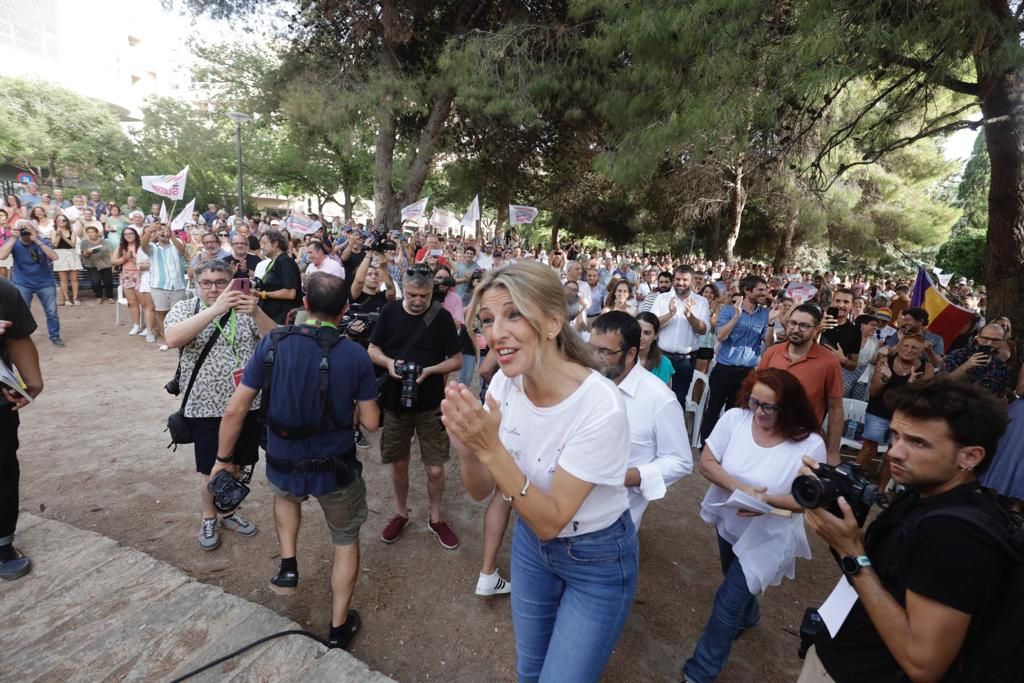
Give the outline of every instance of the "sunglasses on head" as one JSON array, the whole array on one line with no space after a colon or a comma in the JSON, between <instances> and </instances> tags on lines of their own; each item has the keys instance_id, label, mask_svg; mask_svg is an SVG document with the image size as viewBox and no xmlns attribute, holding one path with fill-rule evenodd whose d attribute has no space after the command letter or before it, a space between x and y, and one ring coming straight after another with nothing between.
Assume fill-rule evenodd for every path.
<instances>
[{"instance_id":1,"label":"sunglasses on head","mask_svg":"<svg viewBox=\"0 0 1024 683\"><path fill-rule=\"evenodd\" d=\"M433 272L430 267L423 264L419 264L409 267L406 271L407 276L421 275L425 275L432 276Z\"/></svg>"}]
</instances>

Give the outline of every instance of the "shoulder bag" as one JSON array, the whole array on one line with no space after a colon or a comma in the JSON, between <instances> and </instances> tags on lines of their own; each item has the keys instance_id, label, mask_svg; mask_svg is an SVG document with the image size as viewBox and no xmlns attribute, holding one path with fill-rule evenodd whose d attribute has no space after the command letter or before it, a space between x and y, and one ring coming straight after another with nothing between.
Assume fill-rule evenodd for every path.
<instances>
[{"instance_id":1,"label":"shoulder bag","mask_svg":"<svg viewBox=\"0 0 1024 683\"><path fill-rule=\"evenodd\" d=\"M230 311L220 318L220 325L215 328L210 338L202 349L193 369L179 409L168 417L166 431L170 433L171 441L167 447L176 450L176 446L180 444L188 444L193 443L193 437L184 414L184 410L196 379L203 363L220 335L220 327L227 324L230 317Z\"/></svg>"}]
</instances>

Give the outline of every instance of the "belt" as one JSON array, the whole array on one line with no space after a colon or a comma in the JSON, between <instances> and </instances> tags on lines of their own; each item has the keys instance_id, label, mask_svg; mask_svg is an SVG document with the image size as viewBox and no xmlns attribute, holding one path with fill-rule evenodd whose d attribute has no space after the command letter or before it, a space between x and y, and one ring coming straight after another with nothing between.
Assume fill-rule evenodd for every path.
<instances>
[{"instance_id":1,"label":"belt","mask_svg":"<svg viewBox=\"0 0 1024 683\"><path fill-rule=\"evenodd\" d=\"M302 474L335 471L339 462L347 462L355 459L355 448L343 454L327 458L297 461L282 460L266 455L267 464L277 471L283 473L295 473Z\"/></svg>"},{"instance_id":2,"label":"belt","mask_svg":"<svg viewBox=\"0 0 1024 683\"><path fill-rule=\"evenodd\" d=\"M662 351L662 354L672 360L691 360L694 352L692 351L688 353L674 353L670 352Z\"/></svg>"}]
</instances>

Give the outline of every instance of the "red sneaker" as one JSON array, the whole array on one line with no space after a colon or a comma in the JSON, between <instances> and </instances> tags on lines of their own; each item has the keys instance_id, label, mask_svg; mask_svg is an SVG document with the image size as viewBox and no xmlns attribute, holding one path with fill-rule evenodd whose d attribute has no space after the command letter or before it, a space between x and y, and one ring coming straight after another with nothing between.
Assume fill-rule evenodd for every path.
<instances>
[{"instance_id":1,"label":"red sneaker","mask_svg":"<svg viewBox=\"0 0 1024 683\"><path fill-rule=\"evenodd\" d=\"M395 515L388 523L384 529L381 536L381 540L386 543L393 543L398 540L404 529L411 521L408 517L400 515Z\"/></svg>"},{"instance_id":2,"label":"red sneaker","mask_svg":"<svg viewBox=\"0 0 1024 683\"><path fill-rule=\"evenodd\" d=\"M440 544L447 549L455 549L459 547L459 541L457 537L445 521L439 521L438 523L428 522L428 527L435 536Z\"/></svg>"}]
</instances>

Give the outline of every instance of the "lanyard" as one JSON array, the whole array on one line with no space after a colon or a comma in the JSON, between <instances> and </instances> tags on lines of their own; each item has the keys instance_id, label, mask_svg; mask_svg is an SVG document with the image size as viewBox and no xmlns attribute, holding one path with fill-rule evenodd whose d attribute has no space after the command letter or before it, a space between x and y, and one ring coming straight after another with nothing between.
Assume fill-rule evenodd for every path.
<instances>
[{"instance_id":1,"label":"lanyard","mask_svg":"<svg viewBox=\"0 0 1024 683\"><path fill-rule=\"evenodd\" d=\"M279 256L272 260L265 271L264 272L264 281L271 271L276 263L278 257L279 259L281 255L279 253Z\"/></svg>"},{"instance_id":2,"label":"lanyard","mask_svg":"<svg viewBox=\"0 0 1024 683\"><path fill-rule=\"evenodd\" d=\"M228 343L237 365L241 367L241 360L238 355L235 346L237 326L237 312L232 308L227 326L229 331L225 331L218 318L214 318L214 323L220 331L222 336ZM207 308L204 302L203 308Z\"/></svg>"},{"instance_id":3,"label":"lanyard","mask_svg":"<svg viewBox=\"0 0 1024 683\"><path fill-rule=\"evenodd\" d=\"M337 329L337 325L334 323L319 320L314 318L311 318L306 320L304 324L317 327L327 327Z\"/></svg>"}]
</instances>

